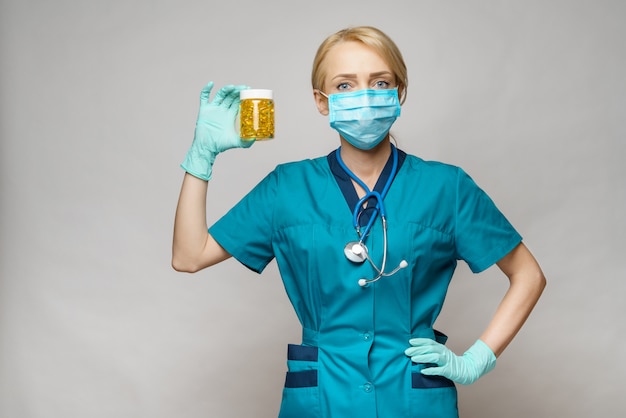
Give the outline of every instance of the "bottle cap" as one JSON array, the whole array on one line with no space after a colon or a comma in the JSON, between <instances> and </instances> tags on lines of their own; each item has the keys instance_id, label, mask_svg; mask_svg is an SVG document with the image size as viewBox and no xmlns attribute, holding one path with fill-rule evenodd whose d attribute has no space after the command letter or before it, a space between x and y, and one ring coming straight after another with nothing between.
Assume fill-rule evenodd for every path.
<instances>
[{"instance_id":1,"label":"bottle cap","mask_svg":"<svg viewBox=\"0 0 626 418\"><path fill-rule=\"evenodd\" d=\"M266 89L246 89L240 91L240 100L249 99L268 99L273 100L273 91Z\"/></svg>"}]
</instances>

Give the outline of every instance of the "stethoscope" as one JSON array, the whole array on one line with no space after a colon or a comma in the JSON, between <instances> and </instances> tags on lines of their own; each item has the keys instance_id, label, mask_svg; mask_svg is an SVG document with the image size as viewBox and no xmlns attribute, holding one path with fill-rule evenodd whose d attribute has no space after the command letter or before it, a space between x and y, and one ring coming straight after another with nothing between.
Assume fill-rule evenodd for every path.
<instances>
[{"instance_id":1,"label":"stethoscope","mask_svg":"<svg viewBox=\"0 0 626 418\"><path fill-rule=\"evenodd\" d=\"M378 275L371 279L367 279L363 278L358 281L359 286L364 287L379 280L380 278L393 275L401 269L408 266L407 260L402 260L398 266L390 272L386 273L385 271L387 259L387 225L385 208L383 202L397 171L398 161L398 156L397 149L391 143L393 163L391 172L383 189L380 193L376 191L370 191L366 184L353 173L345 164L341 158L339 147L336 152L336 158L341 168L365 191L365 195L358 201L353 210L353 225L357 233L358 241L352 241L347 243L344 248L344 253L347 259L355 263L362 263L367 259ZM383 256L381 268L379 269L369 256L367 247L364 242L370 231L378 214L380 214L383 230ZM373 211L368 222L363 230L361 230L360 222L360 218L364 210L371 210ZM365 203L372 199L376 199L376 205L364 207Z\"/></svg>"}]
</instances>

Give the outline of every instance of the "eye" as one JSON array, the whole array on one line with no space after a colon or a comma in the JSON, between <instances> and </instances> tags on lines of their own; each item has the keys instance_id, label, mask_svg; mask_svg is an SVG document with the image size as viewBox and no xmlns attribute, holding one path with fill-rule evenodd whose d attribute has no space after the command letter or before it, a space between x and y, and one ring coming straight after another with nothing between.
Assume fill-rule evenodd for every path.
<instances>
[{"instance_id":1,"label":"eye","mask_svg":"<svg viewBox=\"0 0 626 418\"><path fill-rule=\"evenodd\" d=\"M374 87L378 89L386 89L390 88L391 84L391 83L385 80L379 80L374 83Z\"/></svg>"},{"instance_id":2,"label":"eye","mask_svg":"<svg viewBox=\"0 0 626 418\"><path fill-rule=\"evenodd\" d=\"M338 86L337 84L337 90L341 91L348 90L350 88L350 84L346 82L342 83L341 82Z\"/></svg>"}]
</instances>

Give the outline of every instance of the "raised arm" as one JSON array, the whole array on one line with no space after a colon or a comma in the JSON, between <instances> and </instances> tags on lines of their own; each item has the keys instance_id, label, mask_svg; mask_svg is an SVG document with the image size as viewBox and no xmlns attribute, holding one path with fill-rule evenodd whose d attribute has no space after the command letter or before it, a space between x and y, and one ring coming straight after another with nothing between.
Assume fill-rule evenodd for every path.
<instances>
[{"instance_id":1,"label":"raised arm","mask_svg":"<svg viewBox=\"0 0 626 418\"><path fill-rule=\"evenodd\" d=\"M172 266L175 270L183 272L195 272L231 257L208 233L206 219L208 181L211 179L214 160L219 153L231 148L252 146L253 141L243 142L235 132L234 125L239 107L239 92L247 86L226 86L217 93L214 100L210 103L209 98L213 83L209 83L201 92L199 113L193 142L181 166L186 172L182 186L175 217L172 253Z\"/></svg>"},{"instance_id":2,"label":"raised arm","mask_svg":"<svg viewBox=\"0 0 626 418\"><path fill-rule=\"evenodd\" d=\"M172 253L172 266L176 271L193 273L229 258L230 254L223 249L211 236L207 231L206 214L206 203L208 182L186 173L182 185L175 217Z\"/></svg>"}]
</instances>

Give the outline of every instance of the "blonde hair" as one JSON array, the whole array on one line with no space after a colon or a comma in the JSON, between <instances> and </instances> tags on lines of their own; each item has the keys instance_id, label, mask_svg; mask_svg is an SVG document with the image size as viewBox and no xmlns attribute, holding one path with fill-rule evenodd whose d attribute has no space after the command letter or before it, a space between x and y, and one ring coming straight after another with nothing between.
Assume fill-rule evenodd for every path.
<instances>
[{"instance_id":1,"label":"blonde hair","mask_svg":"<svg viewBox=\"0 0 626 418\"><path fill-rule=\"evenodd\" d=\"M324 91L324 81L327 75L325 71L324 62L328 53L333 47L342 42L351 41L360 42L371 48L383 58L390 67L395 76L400 100L402 104L406 98L406 94L408 83L408 78L406 65L399 49L395 43L384 33L379 29L369 26L359 26L344 29L337 32L325 39L318 49L313 63L312 74L312 88L318 90Z\"/></svg>"}]
</instances>

